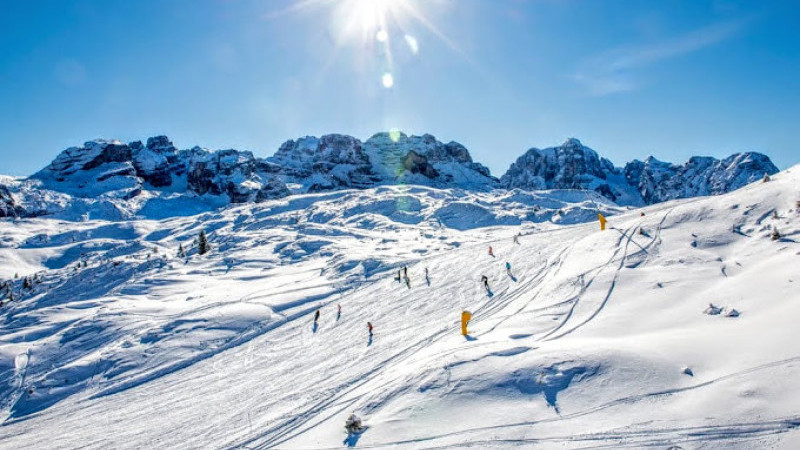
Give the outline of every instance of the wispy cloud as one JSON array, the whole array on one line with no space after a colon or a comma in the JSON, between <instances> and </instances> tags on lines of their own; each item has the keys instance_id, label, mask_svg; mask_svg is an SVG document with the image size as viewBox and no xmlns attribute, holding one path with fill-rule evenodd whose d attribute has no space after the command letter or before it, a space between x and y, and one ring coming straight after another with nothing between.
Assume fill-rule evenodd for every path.
<instances>
[{"instance_id":1,"label":"wispy cloud","mask_svg":"<svg viewBox=\"0 0 800 450\"><path fill-rule=\"evenodd\" d=\"M744 22L726 22L712 25L683 34L674 38L646 45L627 45L613 48L590 57L581 62L577 71L572 74L572 78L584 87L589 95L600 96L635 90L643 85L636 72L650 65L701 50L727 40L739 33L743 26Z\"/></svg>"}]
</instances>

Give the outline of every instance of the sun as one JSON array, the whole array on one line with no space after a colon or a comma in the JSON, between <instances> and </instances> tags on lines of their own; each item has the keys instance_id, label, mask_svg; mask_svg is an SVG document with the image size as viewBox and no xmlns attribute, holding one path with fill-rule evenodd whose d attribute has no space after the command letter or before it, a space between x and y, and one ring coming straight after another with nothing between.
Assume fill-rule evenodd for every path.
<instances>
[{"instance_id":1,"label":"sun","mask_svg":"<svg viewBox=\"0 0 800 450\"><path fill-rule=\"evenodd\" d=\"M395 63L395 54L403 55L402 60L407 63L411 58L421 57L420 48L423 42L416 34L422 30L444 42L450 49L463 56L463 52L435 26L431 16L442 15L442 8L450 2L445 0L295 0L291 7L274 12L270 17L278 17L284 13L323 12L329 14L328 35L332 37L335 47L330 54L330 60L325 64L320 72L323 77L333 65L336 58L344 48L358 49L348 53L357 55L356 65L375 76L373 83L388 90L399 89L402 85L399 74L403 70Z\"/></svg>"},{"instance_id":2,"label":"sun","mask_svg":"<svg viewBox=\"0 0 800 450\"><path fill-rule=\"evenodd\" d=\"M348 38L358 34L363 39L374 38L381 42L385 42L390 38L387 29L390 23L398 21L400 17L410 6L407 0L340 0L337 10L337 14L342 21L344 37Z\"/></svg>"}]
</instances>

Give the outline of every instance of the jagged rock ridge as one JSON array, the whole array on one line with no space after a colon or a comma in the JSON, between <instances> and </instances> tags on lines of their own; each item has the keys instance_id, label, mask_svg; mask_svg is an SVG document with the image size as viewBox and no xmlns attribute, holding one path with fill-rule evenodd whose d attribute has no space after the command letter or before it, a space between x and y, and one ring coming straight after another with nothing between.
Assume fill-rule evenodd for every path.
<instances>
[{"instance_id":1,"label":"jagged rock ridge","mask_svg":"<svg viewBox=\"0 0 800 450\"><path fill-rule=\"evenodd\" d=\"M673 199L719 194L735 190L768 174L776 173L778 169L767 156L754 152L738 153L721 160L710 157L693 157L687 163L680 165L662 162L650 157L643 162L636 160L627 164L624 168L619 168L573 137L560 146L543 149L532 148L514 162L500 180L503 187L510 189L516 188L529 190L546 189L584 189L593 190L620 204L636 206L661 202Z\"/></svg>"},{"instance_id":2,"label":"jagged rock ridge","mask_svg":"<svg viewBox=\"0 0 800 450\"><path fill-rule=\"evenodd\" d=\"M230 150L209 151L199 147L179 151L166 136L150 137L145 143L96 140L64 150L46 167L26 180L12 179L0 185L0 217L44 215L69 210L71 217L98 212L111 218L128 217L143 210L159 216L177 213L171 209L176 205L186 214L199 212L232 203L258 202L297 193L368 188L386 184L404 184L486 191L496 188L532 190L551 189L575 189L592 190L621 205L644 205L679 198L728 192L778 170L765 155L753 152L736 154L722 160L708 157L694 157L681 166L663 162L651 157L642 162L637 160L619 168L576 139L570 139L560 146L543 149L532 148L518 158L500 180L493 177L485 166L473 161L469 151L458 142L443 143L430 134L415 136L393 131L375 134L364 142L348 135L332 134L317 137L309 136L285 142L272 157L261 160L248 151Z\"/></svg>"}]
</instances>

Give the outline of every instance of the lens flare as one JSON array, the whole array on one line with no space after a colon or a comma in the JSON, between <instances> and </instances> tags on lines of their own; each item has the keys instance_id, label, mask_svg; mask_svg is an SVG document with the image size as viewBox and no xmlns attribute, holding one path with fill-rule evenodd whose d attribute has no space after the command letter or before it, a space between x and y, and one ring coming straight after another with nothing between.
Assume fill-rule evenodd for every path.
<instances>
[{"instance_id":1,"label":"lens flare","mask_svg":"<svg viewBox=\"0 0 800 450\"><path fill-rule=\"evenodd\" d=\"M413 36L406 34L404 38L410 50L414 55L418 54L419 50L419 45L417 39Z\"/></svg>"},{"instance_id":2,"label":"lens flare","mask_svg":"<svg viewBox=\"0 0 800 450\"><path fill-rule=\"evenodd\" d=\"M383 74L382 79L382 83L384 87L388 89L393 87L394 85L394 78L392 74L388 72Z\"/></svg>"},{"instance_id":3,"label":"lens flare","mask_svg":"<svg viewBox=\"0 0 800 450\"><path fill-rule=\"evenodd\" d=\"M376 40L379 42L387 42L389 38L388 32L384 29L380 29L376 34Z\"/></svg>"}]
</instances>

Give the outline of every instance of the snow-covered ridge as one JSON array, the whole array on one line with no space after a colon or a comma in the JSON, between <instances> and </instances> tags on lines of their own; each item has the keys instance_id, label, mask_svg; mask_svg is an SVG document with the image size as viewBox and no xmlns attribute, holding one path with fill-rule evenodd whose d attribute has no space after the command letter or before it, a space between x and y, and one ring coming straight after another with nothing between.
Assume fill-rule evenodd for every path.
<instances>
[{"instance_id":1,"label":"snow-covered ridge","mask_svg":"<svg viewBox=\"0 0 800 450\"><path fill-rule=\"evenodd\" d=\"M767 156L756 152L737 153L721 160L710 157L693 157L683 165L661 162L650 156L644 162L635 160L626 164L624 168L619 168L573 137L560 146L543 149L532 148L514 162L500 180L505 188L538 189L592 189L620 204L639 206L645 204L653 204L673 199L722 194L740 188L769 174L777 173L778 169Z\"/></svg>"},{"instance_id":2,"label":"snow-covered ridge","mask_svg":"<svg viewBox=\"0 0 800 450\"><path fill-rule=\"evenodd\" d=\"M97 217L113 220L140 215L151 218L194 214L230 204L257 202L303 193L350 189L366 189L383 185L415 185L486 192L497 188L530 190L559 189L591 190L621 205L643 205L673 199L729 192L777 170L768 157L757 153L736 154L721 160L699 156L680 166L658 161L653 158L629 163L624 168L618 168L576 139L570 139L561 146L544 149L531 149L517 160L500 180L494 178L486 167L474 161L466 147L456 142L441 142L431 135L413 136L394 131L375 134L364 142L347 135L333 134L287 141L268 159L257 158L251 152L231 149L212 151L198 147L179 151L165 135L125 144L115 140L95 140L64 150L46 167L27 179L7 178L0 182L0 217L53 215L63 218Z\"/></svg>"}]
</instances>

